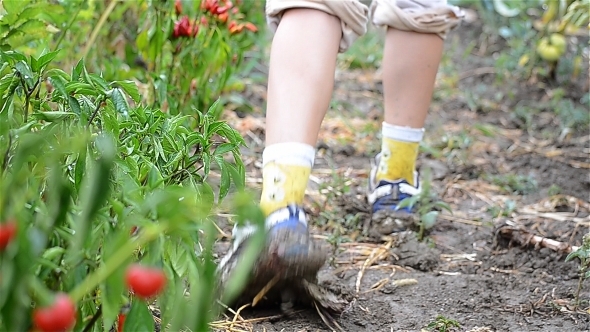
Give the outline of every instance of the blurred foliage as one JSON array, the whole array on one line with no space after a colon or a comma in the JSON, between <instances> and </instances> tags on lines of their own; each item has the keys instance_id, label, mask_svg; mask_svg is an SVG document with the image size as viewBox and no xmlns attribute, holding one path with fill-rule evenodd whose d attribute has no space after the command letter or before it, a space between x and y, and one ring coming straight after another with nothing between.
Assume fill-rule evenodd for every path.
<instances>
[{"instance_id":1,"label":"blurred foliage","mask_svg":"<svg viewBox=\"0 0 590 332\"><path fill-rule=\"evenodd\" d=\"M200 1L66 1L4 0L0 12L0 227L2 242L0 258L0 330L18 331L44 329L35 313L41 309L58 310L54 301L61 292L76 306L74 331L119 331L154 330L154 321L147 304L157 299L162 330L205 330L222 309L215 300L229 297L218 286L212 246L219 235L215 223L217 207L234 187L231 206L237 210L237 220L260 215L254 199L244 191L245 171L240 152L245 143L239 133L219 119L224 107L220 97L239 71L245 53L259 42L258 26L264 25L262 4L258 2ZM165 291L146 301L134 295L124 277L129 266L136 260L166 275ZM239 290L250 268L245 265L230 282L231 290ZM256 225L264 220L247 218ZM252 241L254 250L262 242Z\"/></svg>"}]
</instances>

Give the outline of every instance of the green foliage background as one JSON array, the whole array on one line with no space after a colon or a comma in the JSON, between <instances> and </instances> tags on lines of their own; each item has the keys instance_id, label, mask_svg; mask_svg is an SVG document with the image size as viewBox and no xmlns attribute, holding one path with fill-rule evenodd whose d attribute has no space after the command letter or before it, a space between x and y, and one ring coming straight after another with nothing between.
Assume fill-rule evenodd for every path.
<instances>
[{"instance_id":1,"label":"green foliage background","mask_svg":"<svg viewBox=\"0 0 590 332\"><path fill-rule=\"evenodd\" d=\"M239 150L244 144L242 137L219 117L223 110L222 94L238 76L244 52L260 44L261 34L250 32L230 34L225 23L201 9L199 1L182 1L182 14L175 13L173 1L59 1L3 0L0 32L0 222L16 221L18 235L0 255L0 330L20 331L32 329L32 311L39 307L49 305L57 292L66 292L77 305L76 331L110 331L118 317L131 305L123 331L154 331L154 321L145 301L136 300L127 290L123 279L126 267L133 262L161 268L168 278L167 289L157 299L163 329L174 331L186 328L196 331L205 330L220 311L214 300L231 294L219 294L212 248L218 232L214 224L216 209L233 187L238 191L232 196L233 208L254 223L262 222L252 197L244 191L244 168ZM261 28L264 23L262 3L247 1L240 4L230 18L239 22L252 22ZM172 32L181 15L187 15L195 22L208 21L195 37L171 38ZM250 266L243 266L230 290L238 290ZM214 171L221 176L214 182L209 175Z\"/></svg>"}]
</instances>

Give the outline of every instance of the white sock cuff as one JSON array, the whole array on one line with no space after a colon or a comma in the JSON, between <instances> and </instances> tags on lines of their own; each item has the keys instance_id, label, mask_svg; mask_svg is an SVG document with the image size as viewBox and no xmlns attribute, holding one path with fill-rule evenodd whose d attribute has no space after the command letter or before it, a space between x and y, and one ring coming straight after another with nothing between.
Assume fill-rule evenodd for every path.
<instances>
[{"instance_id":1,"label":"white sock cuff","mask_svg":"<svg viewBox=\"0 0 590 332\"><path fill-rule=\"evenodd\" d=\"M262 156L263 162L263 166L272 161L282 164L296 165L313 167L316 152L315 147L307 144L295 142L289 142L285 143L278 143L265 147Z\"/></svg>"},{"instance_id":2,"label":"white sock cuff","mask_svg":"<svg viewBox=\"0 0 590 332\"><path fill-rule=\"evenodd\" d=\"M415 128L398 126L383 122L382 125L382 136L392 139L400 141L411 142L421 142L423 138L424 134L424 128Z\"/></svg>"}]
</instances>

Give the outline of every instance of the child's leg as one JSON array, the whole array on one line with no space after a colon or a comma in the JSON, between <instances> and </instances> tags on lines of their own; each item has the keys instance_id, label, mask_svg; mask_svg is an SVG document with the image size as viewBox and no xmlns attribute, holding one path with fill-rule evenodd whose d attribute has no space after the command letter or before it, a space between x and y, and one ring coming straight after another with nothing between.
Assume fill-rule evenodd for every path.
<instances>
[{"instance_id":1,"label":"child's leg","mask_svg":"<svg viewBox=\"0 0 590 332\"><path fill-rule=\"evenodd\" d=\"M426 117L429 108L439 64L442 55L443 41L440 37L434 34L427 34L403 31L389 28L387 32L383 57L383 78L385 121L383 128L382 151L381 164L377 173L377 180L392 180L405 179L410 185L415 185L414 180L415 163Z\"/></svg>"},{"instance_id":2,"label":"child's leg","mask_svg":"<svg viewBox=\"0 0 590 332\"><path fill-rule=\"evenodd\" d=\"M333 89L337 54L344 51L355 39L366 31L368 8L355 0L329 1L324 2L303 0L293 1L272 0L267 2L267 12L271 29L276 29L271 49L267 103L266 126L266 147L263 153L263 187L260 206L267 216L288 205L301 206L304 196L315 155L315 146L321 123L329 107ZM285 221L283 217L268 217L267 228L278 222Z\"/></svg>"},{"instance_id":3,"label":"child's leg","mask_svg":"<svg viewBox=\"0 0 590 332\"><path fill-rule=\"evenodd\" d=\"M290 250L278 252L276 256L291 260L291 265L299 266L295 271L304 272L306 266L300 266L303 258L290 258L294 256L305 256L308 252L308 234L306 217L301 207L315 155L315 146L320 126L329 106L333 88L337 54L344 51L355 39L366 31L368 8L355 0L324 1L304 0L268 0L266 9L270 27L274 34L271 51L267 102L266 145L263 155L263 185L260 206L266 216L266 227L270 232L269 237L273 243L278 238L297 239L298 244L288 245ZM233 229L235 249L255 230L251 225Z\"/></svg>"},{"instance_id":4,"label":"child's leg","mask_svg":"<svg viewBox=\"0 0 590 332\"><path fill-rule=\"evenodd\" d=\"M288 204L302 204L315 154L315 146L319 129L330 103L334 82L334 74L341 35L340 20L336 17L315 9L291 9L284 13L273 40L270 57L266 122L266 148L263 155L263 190L261 198L261 207L267 215Z\"/></svg>"},{"instance_id":5,"label":"child's leg","mask_svg":"<svg viewBox=\"0 0 590 332\"><path fill-rule=\"evenodd\" d=\"M445 33L459 23L462 13L459 8L447 5L445 0L400 0L396 1L382 0L374 0L371 8L374 24L387 27L383 59L383 81L385 114L382 129L382 149L377 159L377 164L371 175L369 201L372 205L373 234L377 233L386 234L404 229L415 220L411 209L398 209L399 201L416 194L420 191L416 170L416 161L420 142L423 138L424 124L431 101L435 80L442 55Z\"/></svg>"},{"instance_id":6,"label":"child's leg","mask_svg":"<svg viewBox=\"0 0 590 332\"><path fill-rule=\"evenodd\" d=\"M443 40L435 34L428 34L405 31L389 28L386 35L383 59L383 75L385 122L393 125L419 128L423 128L429 107L440 60L442 56Z\"/></svg>"},{"instance_id":7,"label":"child's leg","mask_svg":"<svg viewBox=\"0 0 590 332\"><path fill-rule=\"evenodd\" d=\"M297 142L315 146L321 122L328 108L333 90L336 61L342 31L340 25L340 20L336 17L320 11L311 9L292 9L285 12L274 36L271 49L268 85L266 124L266 146L287 142Z\"/></svg>"}]
</instances>

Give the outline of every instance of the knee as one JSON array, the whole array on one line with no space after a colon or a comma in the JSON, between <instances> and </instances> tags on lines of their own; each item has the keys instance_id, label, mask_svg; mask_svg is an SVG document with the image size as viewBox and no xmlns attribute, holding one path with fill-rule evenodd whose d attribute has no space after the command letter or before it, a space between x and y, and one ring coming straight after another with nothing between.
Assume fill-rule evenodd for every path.
<instances>
[{"instance_id":1,"label":"knee","mask_svg":"<svg viewBox=\"0 0 590 332\"><path fill-rule=\"evenodd\" d=\"M461 21L464 15L463 11L459 7L448 5L446 0L373 0L370 9L370 14L374 25L381 26L385 26L405 31L436 34L444 39L449 31L458 25Z\"/></svg>"},{"instance_id":2,"label":"knee","mask_svg":"<svg viewBox=\"0 0 590 332\"><path fill-rule=\"evenodd\" d=\"M270 30L275 32L284 14L293 9L315 9L329 14L334 16L340 20L342 32L342 37L340 42L339 51L344 52L349 48L356 39L366 33L366 27L368 20L368 7L356 0L321 1L313 0L267 0L266 5L266 12L267 20Z\"/></svg>"}]
</instances>

